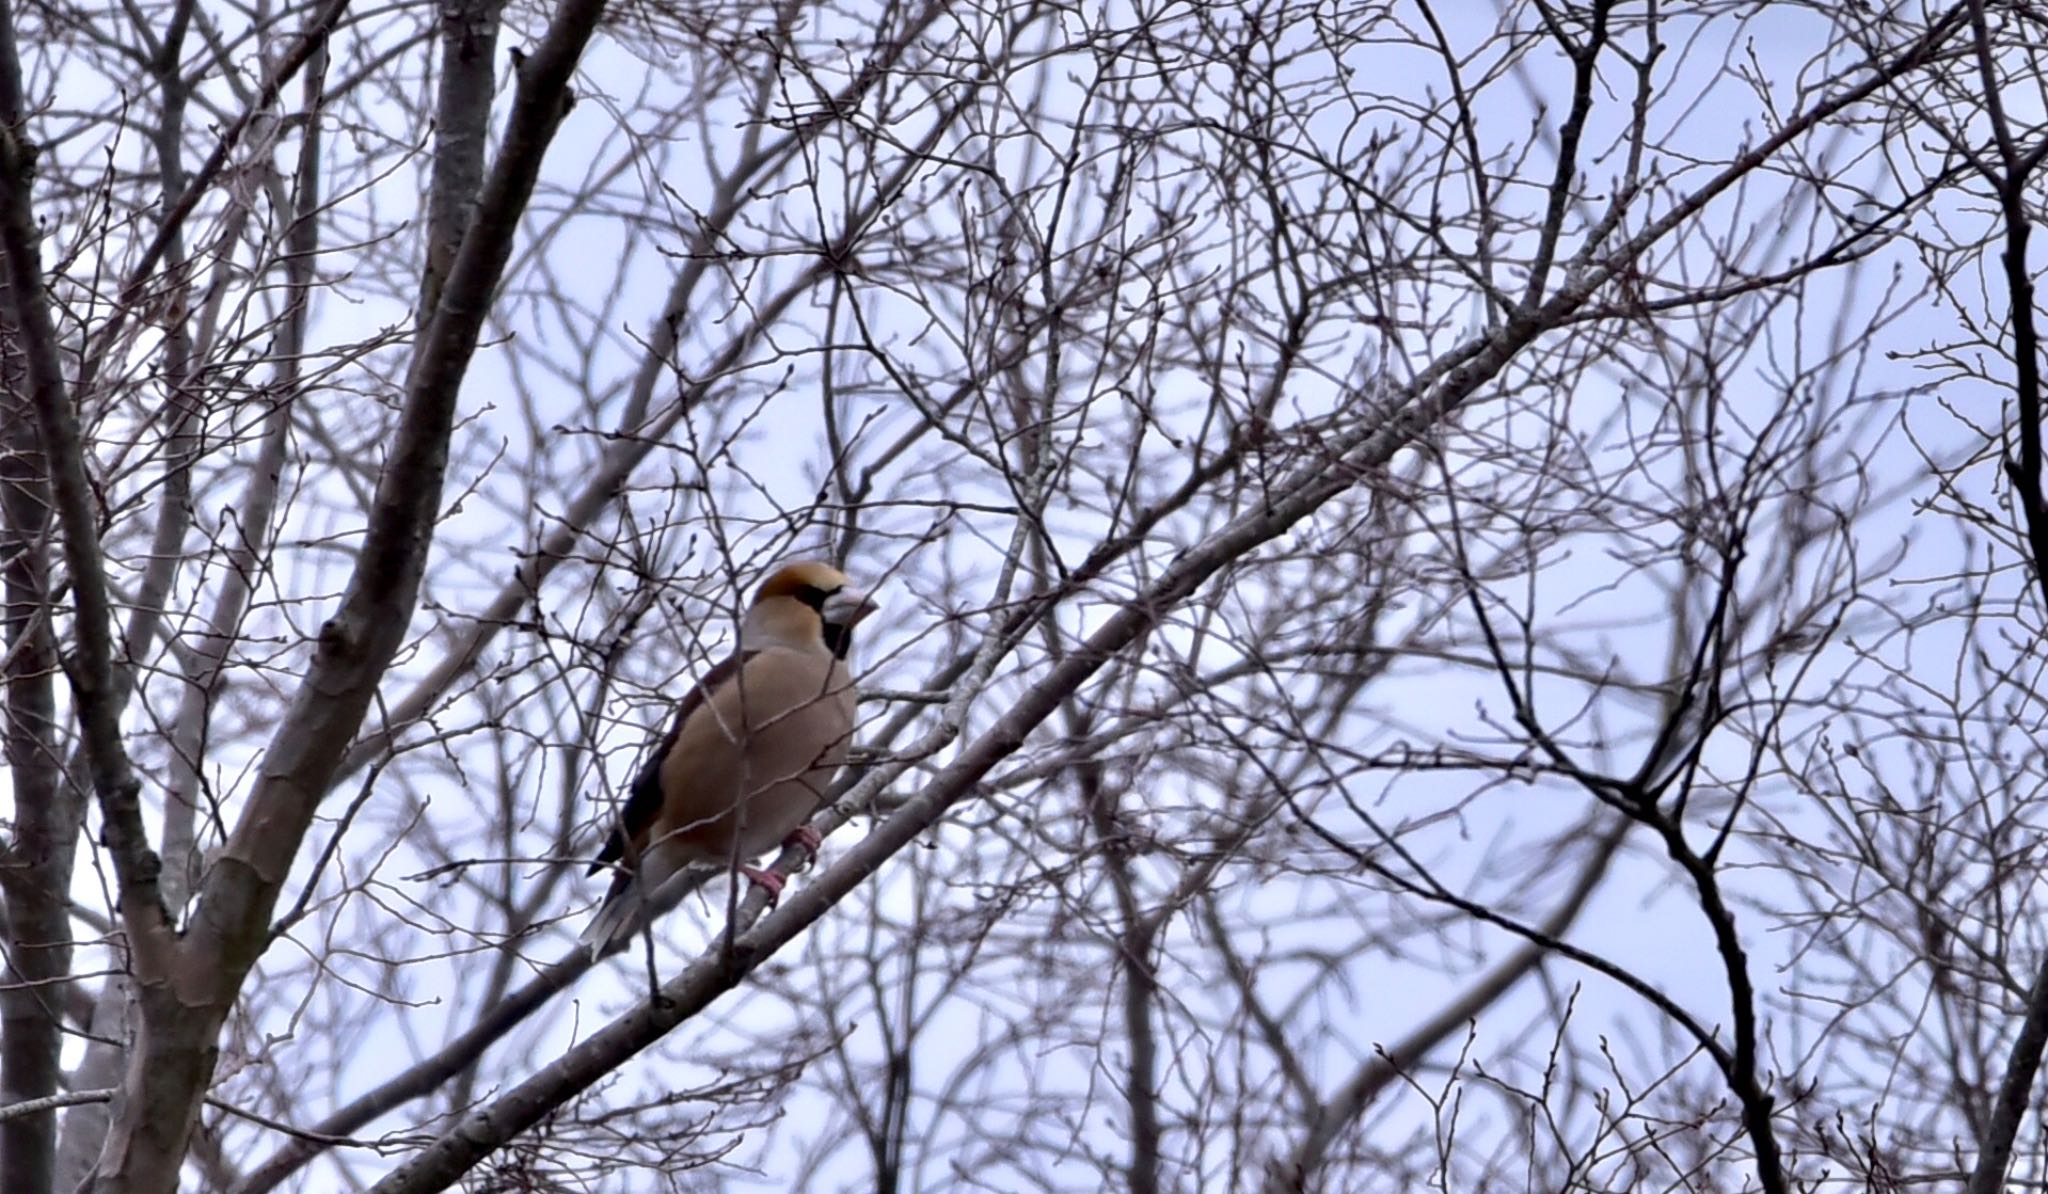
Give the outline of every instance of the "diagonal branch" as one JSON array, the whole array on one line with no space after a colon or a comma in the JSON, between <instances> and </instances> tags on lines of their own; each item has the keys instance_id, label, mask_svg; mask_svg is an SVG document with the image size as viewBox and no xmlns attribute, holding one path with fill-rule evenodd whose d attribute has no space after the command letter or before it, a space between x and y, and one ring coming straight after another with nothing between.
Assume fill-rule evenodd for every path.
<instances>
[{"instance_id":1,"label":"diagonal branch","mask_svg":"<svg viewBox=\"0 0 2048 1194\"><path fill-rule=\"evenodd\" d=\"M625 1015L459 1124L375 1187L375 1194L418 1194L443 1188L495 1150L707 1006L798 934L976 790L989 771L1014 752L1070 695L1225 567L1282 534L1333 498L1384 467L1389 460L1489 382L1546 324L1535 319L1521 317L1421 374L1387 403L1388 417L1368 419L1330 444L1330 454L1273 486L1270 499L1180 555L1153 584L1122 604L1078 649L1054 666L993 724L845 856L764 919L728 936L660 990L660 997ZM862 806L910 769L912 760L925 759L948 744L958 730L944 723L897 761L878 769L854 788L847 802ZM1587 297L1583 287L1566 287L1543 308L1547 319L1562 318ZM741 911L756 913L764 900L756 892Z\"/></svg>"}]
</instances>

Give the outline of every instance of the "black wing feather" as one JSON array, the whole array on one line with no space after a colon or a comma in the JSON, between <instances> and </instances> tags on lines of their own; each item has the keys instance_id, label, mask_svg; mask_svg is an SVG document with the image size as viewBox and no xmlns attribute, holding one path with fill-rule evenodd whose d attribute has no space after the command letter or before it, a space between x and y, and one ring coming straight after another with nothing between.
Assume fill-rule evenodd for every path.
<instances>
[{"instance_id":1,"label":"black wing feather","mask_svg":"<svg viewBox=\"0 0 2048 1194\"><path fill-rule=\"evenodd\" d=\"M692 714L704 704L708 693L729 679L752 653L734 652L708 671L678 705L669 729L654 750L648 754L631 787L619 821L608 836L599 854L585 873L593 874L622 859L628 842L641 838L649 829L658 815L663 802L660 779L662 765L674 748L682 728Z\"/></svg>"}]
</instances>

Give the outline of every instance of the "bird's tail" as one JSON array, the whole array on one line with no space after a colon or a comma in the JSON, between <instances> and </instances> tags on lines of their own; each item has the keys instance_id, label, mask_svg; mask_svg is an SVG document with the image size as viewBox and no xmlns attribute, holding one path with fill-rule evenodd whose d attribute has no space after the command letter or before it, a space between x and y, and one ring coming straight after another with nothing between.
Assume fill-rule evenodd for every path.
<instances>
[{"instance_id":1,"label":"bird's tail","mask_svg":"<svg viewBox=\"0 0 2048 1194\"><path fill-rule=\"evenodd\" d=\"M638 911L643 901L639 897L639 886L632 873L622 870L615 874L612 886L603 904L581 932L579 940L587 949L593 962L610 949L614 941L626 935L634 913Z\"/></svg>"}]
</instances>

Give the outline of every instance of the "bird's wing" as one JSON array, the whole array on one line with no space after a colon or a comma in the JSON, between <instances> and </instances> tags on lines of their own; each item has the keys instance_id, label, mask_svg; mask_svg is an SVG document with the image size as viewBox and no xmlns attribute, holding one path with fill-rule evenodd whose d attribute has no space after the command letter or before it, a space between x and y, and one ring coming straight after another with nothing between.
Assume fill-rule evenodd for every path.
<instances>
[{"instance_id":1,"label":"bird's wing","mask_svg":"<svg viewBox=\"0 0 2048 1194\"><path fill-rule=\"evenodd\" d=\"M594 874L623 858L630 843L636 856L644 846L647 833L660 812L663 802L660 778L662 763L670 754L690 717L705 705L708 694L735 676L744 662L754 654L735 651L709 670L678 704L668 730L655 748L644 756L642 765L632 784L618 823L608 836L601 851L585 873Z\"/></svg>"}]
</instances>

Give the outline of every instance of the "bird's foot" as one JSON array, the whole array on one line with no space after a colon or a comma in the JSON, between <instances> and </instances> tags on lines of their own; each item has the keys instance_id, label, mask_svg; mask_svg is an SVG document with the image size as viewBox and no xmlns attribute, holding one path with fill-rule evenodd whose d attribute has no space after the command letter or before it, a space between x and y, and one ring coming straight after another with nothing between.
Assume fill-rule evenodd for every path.
<instances>
[{"instance_id":1,"label":"bird's foot","mask_svg":"<svg viewBox=\"0 0 2048 1194\"><path fill-rule=\"evenodd\" d=\"M808 862L815 862L822 843L822 838L818 831L808 825L801 825L789 833L783 840L783 846L795 846L804 852Z\"/></svg>"},{"instance_id":2,"label":"bird's foot","mask_svg":"<svg viewBox=\"0 0 2048 1194\"><path fill-rule=\"evenodd\" d=\"M785 878L775 872L748 866L738 868L740 873L767 892L771 903L778 902L786 883Z\"/></svg>"}]
</instances>

